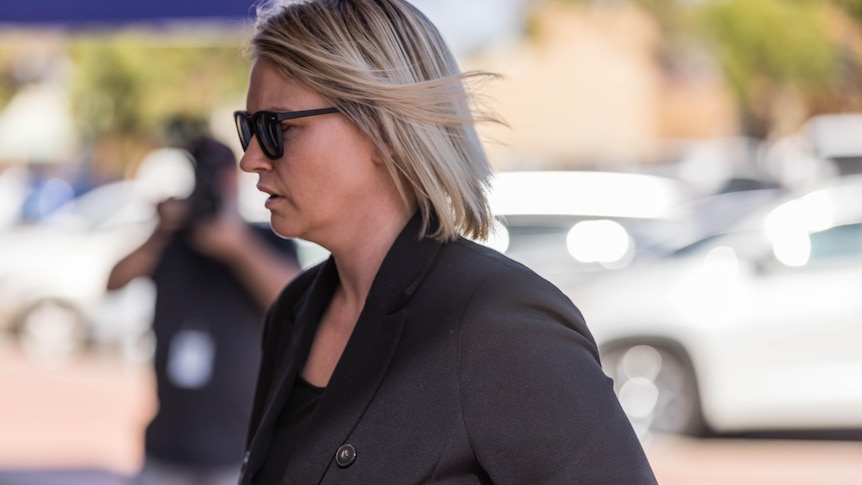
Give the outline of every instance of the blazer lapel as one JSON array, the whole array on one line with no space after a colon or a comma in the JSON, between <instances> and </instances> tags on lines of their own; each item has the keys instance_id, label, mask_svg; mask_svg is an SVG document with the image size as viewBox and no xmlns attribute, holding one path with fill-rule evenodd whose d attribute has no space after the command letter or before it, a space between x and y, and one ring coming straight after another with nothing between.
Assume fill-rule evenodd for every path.
<instances>
[{"instance_id":1,"label":"blazer lapel","mask_svg":"<svg viewBox=\"0 0 862 485\"><path fill-rule=\"evenodd\" d=\"M329 260L321 267L320 272L310 286L306 297L298 303L291 321L283 323L295 327L294 334L290 336L289 341L280 364L280 370L276 371L273 385L267 397L267 402L264 413L249 445L250 461L247 465L249 476L258 469L271 440L275 422L290 396L297 376L301 371L306 361L321 316L327 305L337 281L337 272L333 261Z\"/></svg>"},{"instance_id":2,"label":"blazer lapel","mask_svg":"<svg viewBox=\"0 0 862 485\"><path fill-rule=\"evenodd\" d=\"M375 278L361 315L308 427L307 439L290 459L286 473L290 483L319 483L333 460L340 445L344 444L369 405L385 376L398 345L407 316L405 304L424 278L440 247L439 243L429 240L418 241L416 237L421 221L418 212L404 229L391 248Z\"/></svg>"},{"instance_id":3,"label":"blazer lapel","mask_svg":"<svg viewBox=\"0 0 862 485\"><path fill-rule=\"evenodd\" d=\"M341 444L343 444L371 401L383 377L397 345L404 319L402 315L382 316L375 312L364 312L366 316L359 321L367 324L373 317L375 325L366 325L361 334L352 336L308 427L308 433L304 442L290 459L286 473L290 483L319 483Z\"/></svg>"}]
</instances>

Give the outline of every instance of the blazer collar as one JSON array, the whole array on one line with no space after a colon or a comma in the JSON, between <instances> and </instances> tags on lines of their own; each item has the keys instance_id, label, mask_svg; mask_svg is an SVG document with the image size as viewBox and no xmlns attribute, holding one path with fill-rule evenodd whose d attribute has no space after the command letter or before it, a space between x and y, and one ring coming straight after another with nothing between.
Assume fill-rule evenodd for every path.
<instances>
[{"instance_id":1,"label":"blazer collar","mask_svg":"<svg viewBox=\"0 0 862 485\"><path fill-rule=\"evenodd\" d=\"M254 472L259 468L266 453L274 431L273 427L281 411L288 401L296 379L301 371L308 356L318 323L327 306L338 280L337 270L333 260L329 259L317 267L314 277L303 295L290 310L281 315L275 316L277 320L270 323L289 329L289 339L280 339L279 350L281 354L273 363L278 367L273 370L273 384L266 396L256 396L266 400L262 416L259 422L251 421L254 428L247 456L248 463L244 468L240 484L246 485Z\"/></svg>"},{"instance_id":2,"label":"blazer collar","mask_svg":"<svg viewBox=\"0 0 862 485\"><path fill-rule=\"evenodd\" d=\"M419 239L419 232L421 228L422 218L421 213L417 211L409 221L396 239L383 261L373 282L366 302L366 306L373 302L377 305L384 314L389 314L401 308L409 299L423 280L442 244L429 238Z\"/></svg>"},{"instance_id":3,"label":"blazer collar","mask_svg":"<svg viewBox=\"0 0 862 485\"><path fill-rule=\"evenodd\" d=\"M333 459L340 445L344 444L372 400L386 373L397 348L407 316L405 306L428 272L441 246L439 242L426 238L420 240L418 236L421 225L421 214L416 212L394 242L376 275L357 324L312 418L303 445L290 459L286 473L293 483L318 483ZM324 265L320 276L308 293L309 297L299 306L296 316L299 344L287 368L273 403L274 411L283 406L306 359L321 312L320 299L331 297L334 281L325 275L337 270L331 258Z\"/></svg>"}]
</instances>

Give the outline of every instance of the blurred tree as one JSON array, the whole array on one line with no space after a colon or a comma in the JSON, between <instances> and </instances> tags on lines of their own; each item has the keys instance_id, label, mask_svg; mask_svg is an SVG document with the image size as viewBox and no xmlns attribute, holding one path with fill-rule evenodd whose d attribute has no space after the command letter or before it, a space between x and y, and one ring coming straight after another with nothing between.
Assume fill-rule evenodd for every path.
<instances>
[{"instance_id":1,"label":"blurred tree","mask_svg":"<svg viewBox=\"0 0 862 485\"><path fill-rule=\"evenodd\" d=\"M742 117L742 126L746 134L765 139L773 130L784 107L797 104L807 105L812 98L827 90L837 76L838 49L829 37L826 4L819 0L725 0L705 3L696 14L696 24L710 43L727 79L737 96Z\"/></svg>"},{"instance_id":2,"label":"blurred tree","mask_svg":"<svg viewBox=\"0 0 862 485\"><path fill-rule=\"evenodd\" d=\"M241 53L247 32L240 24L233 26L185 26L143 29L51 31L50 40L55 42L73 67L69 88L73 113L86 153L81 154L99 176L113 178L124 176L154 146L172 142L166 138L167 126L180 118L206 122L215 109L243 101L250 65ZM44 42L45 31L19 29L0 32L0 111L4 108L18 89L39 79L22 78L22 66Z\"/></svg>"},{"instance_id":3,"label":"blurred tree","mask_svg":"<svg viewBox=\"0 0 862 485\"><path fill-rule=\"evenodd\" d=\"M862 0L835 0L835 2L839 8L842 8L848 15L852 17L857 21L862 21Z\"/></svg>"},{"instance_id":4,"label":"blurred tree","mask_svg":"<svg viewBox=\"0 0 862 485\"><path fill-rule=\"evenodd\" d=\"M206 120L214 109L233 100L241 100L246 86L249 67L241 52L242 41L238 34L221 39L218 43L201 40L191 43L187 37L172 40L161 33L120 32L111 34L78 36L70 40L69 53L76 70L73 92L73 107L82 135L91 145L103 169L120 173L138 160L154 143L163 144L166 140L157 140L167 125L178 117Z\"/></svg>"},{"instance_id":5,"label":"blurred tree","mask_svg":"<svg viewBox=\"0 0 862 485\"><path fill-rule=\"evenodd\" d=\"M664 52L658 53L667 67L684 61L685 53L693 49L709 52L735 94L741 117L741 127L746 135L764 138L774 133L796 128L806 117L819 112L857 110L862 106L862 0L555 0L562 2L607 5L628 1L637 3L654 17L665 35Z\"/></svg>"}]
</instances>

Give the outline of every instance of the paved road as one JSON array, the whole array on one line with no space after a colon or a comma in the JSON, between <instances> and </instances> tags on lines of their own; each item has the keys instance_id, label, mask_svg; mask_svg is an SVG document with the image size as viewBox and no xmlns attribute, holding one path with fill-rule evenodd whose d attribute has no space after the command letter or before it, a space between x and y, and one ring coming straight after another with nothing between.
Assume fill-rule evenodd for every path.
<instances>
[{"instance_id":1,"label":"paved road","mask_svg":"<svg viewBox=\"0 0 862 485\"><path fill-rule=\"evenodd\" d=\"M0 347L0 485L118 485L137 468L142 456L141 440L144 427L156 406L152 392L153 380L147 364L129 364L107 357L90 357L65 366L36 366L21 358L13 349ZM646 443L646 449L660 483L665 485L862 485L862 440L734 439L671 439L665 438Z\"/></svg>"}]
</instances>

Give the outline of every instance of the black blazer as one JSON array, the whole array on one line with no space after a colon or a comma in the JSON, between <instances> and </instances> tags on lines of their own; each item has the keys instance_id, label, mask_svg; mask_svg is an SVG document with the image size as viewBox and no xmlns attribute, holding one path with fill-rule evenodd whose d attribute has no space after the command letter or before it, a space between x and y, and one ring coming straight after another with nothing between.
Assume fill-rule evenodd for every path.
<instances>
[{"instance_id":1,"label":"black blazer","mask_svg":"<svg viewBox=\"0 0 862 485\"><path fill-rule=\"evenodd\" d=\"M602 372L596 347L579 311L558 289L523 266L490 249L463 239L448 243L416 238L420 222L415 215L391 248L377 274L358 322L294 456L280 457L284 450L270 449L272 427L306 361L318 322L338 281L332 259L302 274L287 287L268 313L263 342L263 356L240 485L249 485L264 458L289 460L283 484L408 484L431 483L462 484L654 484L655 480L645 455L613 392L611 380Z\"/></svg>"}]
</instances>

